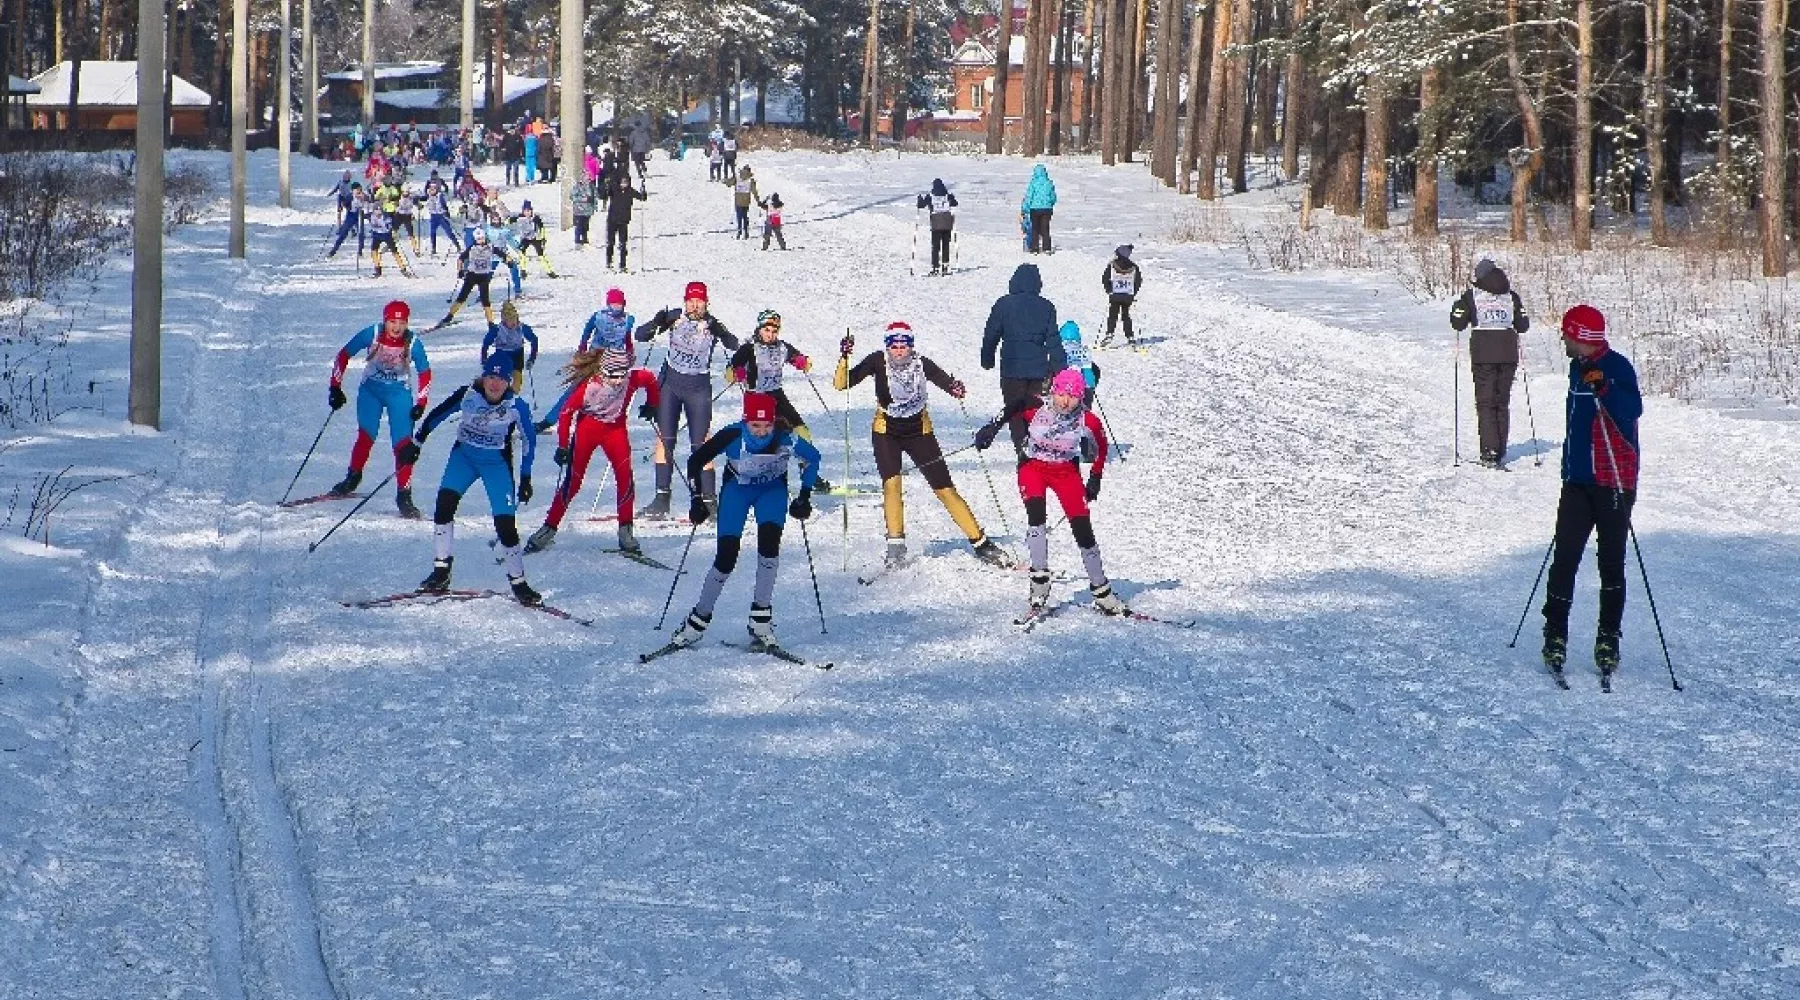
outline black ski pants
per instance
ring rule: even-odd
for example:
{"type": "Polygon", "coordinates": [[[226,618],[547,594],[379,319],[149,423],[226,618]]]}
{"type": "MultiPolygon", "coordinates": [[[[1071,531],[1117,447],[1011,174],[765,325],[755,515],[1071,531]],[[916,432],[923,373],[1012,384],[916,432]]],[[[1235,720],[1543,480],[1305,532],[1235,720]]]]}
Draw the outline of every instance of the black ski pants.
{"type": "MultiPolygon", "coordinates": [[[[1003,377],[1000,382],[1004,407],[1010,409],[1015,400],[1045,395],[1045,378],[1011,378],[1003,377]]],[[[1025,462],[1025,454],[1024,450],[1028,432],[1026,424],[1022,416],[1015,416],[1008,420],[1007,427],[1020,463],[1025,462]]]]}
{"type": "Polygon", "coordinates": [[[1598,534],[1598,567],[1600,579],[1599,631],[1616,635],[1620,632],[1626,597],[1625,558],[1635,491],[1566,482],[1562,486],[1557,511],[1552,557],[1543,611],[1546,633],[1566,636],[1568,618],[1573,599],[1575,580],[1589,537],[1598,534]]]}
{"type": "Polygon", "coordinates": [[[1482,458],[1504,459],[1510,430],[1510,399],[1517,368],[1517,363],[1471,363],[1480,447],[1482,458]]]}
{"type": "Polygon", "coordinates": [[[628,269],[629,221],[616,222],[609,220],[607,226],[606,246],[607,262],[610,267],[614,258],[614,248],[616,243],[620,269],[628,269]]]}
{"type": "Polygon", "coordinates": [[[1106,338],[1110,339],[1122,321],[1126,340],[1134,343],[1133,324],[1130,312],[1132,300],[1128,298],[1111,298],[1109,302],[1109,308],[1106,332],[1106,338]]]}
{"type": "Polygon", "coordinates": [[[941,267],[948,269],[951,263],[952,229],[946,228],[931,230],[931,268],[936,269],[941,267]]]}

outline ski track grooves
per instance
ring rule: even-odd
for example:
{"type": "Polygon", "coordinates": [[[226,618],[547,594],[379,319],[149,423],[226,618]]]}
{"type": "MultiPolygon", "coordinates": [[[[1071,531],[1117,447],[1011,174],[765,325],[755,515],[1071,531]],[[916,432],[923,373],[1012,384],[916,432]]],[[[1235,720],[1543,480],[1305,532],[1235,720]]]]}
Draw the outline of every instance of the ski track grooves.
{"type": "Polygon", "coordinates": [[[195,639],[200,744],[196,758],[196,817],[201,829],[210,897],[214,977],[222,1000],[284,995],[306,1000],[336,998],[294,822],[276,771],[270,710],[255,666],[266,650],[273,584],[262,547],[267,512],[250,501],[253,468],[262,468],[250,451],[254,437],[236,430],[253,424],[248,413],[215,411],[241,395],[203,392],[198,386],[222,384],[252,385],[268,352],[267,325],[253,322],[253,309],[235,304],[248,300],[260,304],[270,299],[266,271],[245,266],[211,345],[225,349],[200,352],[202,358],[235,365],[225,380],[195,372],[194,394],[211,401],[203,418],[214,435],[229,435],[228,454],[215,455],[195,437],[183,468],[191,474],[218,460],[229,470],[221,492],[210,499],[217,504],[213,543],[195,639]]]}

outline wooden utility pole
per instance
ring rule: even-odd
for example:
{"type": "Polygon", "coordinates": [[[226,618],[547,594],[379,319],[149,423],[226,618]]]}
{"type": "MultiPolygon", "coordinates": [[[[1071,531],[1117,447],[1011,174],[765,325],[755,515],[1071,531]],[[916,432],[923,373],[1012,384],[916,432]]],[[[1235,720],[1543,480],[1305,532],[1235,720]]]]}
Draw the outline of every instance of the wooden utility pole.
{"type": "Polygon", "coordinates": [[[230,143],[231,157],[228,253],[231,258],[246,258],[247,140],[248,114],[248,16],[250,0],[234,0],[232,10],[232,28],[233,48],[230,67],[231,95],[230,143]]]}
{"type": "Polygon", "coordinates": [[[474,128],[474,74],[476,5],[475,0],[462,0],[462,8],[459,86],[459,126],[466,133],[474,128]]]}
{"type": "Polygon", "coordinates": [[[1004,123],[1007,107],[1007,90],[1010,67],[1010,52],[1012,33],[1012,16],[1013,0],[998,0],[999,16],[993,86],[987,105],[987,140],[986,151],[990,154],[1004,153],[1004,123]]]}
{"type": "Polygon", "coordinates": [[[1767,277],[1786,276],[1788,258],[1785,214],[1786,194],[1785,187],[1787,148],[1785,131],[1786,87],[1785,41],[1788,23],[1788,0],[1763,0],[1759,23],[1759,41],[1761,48],[1761,153],[1759,218],[1763,273],[1767,277]]]}
{"type": "MultiPolygon", "coordinates": [[[[138,105],[137,109],[132,292],[132,331],[129,367],[128,411],[130,423],[160,429],[160,411],[164,162],[164,65],[166,57],[162,30],[138,31],[138,105]]],[[[139,26],[161,25],[163,0],[138,0],[139,26]]]]}
{"type": "MultiPolygon", "coordinates": [[[[568,231],[574,226],[573,191],[577,178],[583,174],[583,151],[586,141],[587,109],[584,49],[585,0],[561,0],[560,46],[561,50],[562,82],[560,90],[560,136],[563,146],[562,164],[559,168],[561,196],[561,230],[568,231]]],[[[539,141],[553,141],[547,135],[539,141]]]]}
{"type": "Polygon", "coordinates": [[[362,75],[363,79],[362,114],[365,127],[372,129],[375,123],[375,94],[376,82],[374,34],[375,0],[364,0],[363,9],[362,42],[362,75]]]}
{"type": "Polygon", "coordinates": [[[309,150],[319,141],[318,125],[316,40],[313,33],[312,14],[313,0],[301,0],[302,100],[302,122],[301,141],[302,147],[309,150]]]}
{"type": "Polygon", "coordinates": [[[280,0],[281,22],[279,33],[279,78],[277,82],[276,121],[278,158],[279,205],[283,208],[292,208],[291,171],[291,151],[292,141],[290,117],[292,67],[291,62],[291,0],[280,0]]]}

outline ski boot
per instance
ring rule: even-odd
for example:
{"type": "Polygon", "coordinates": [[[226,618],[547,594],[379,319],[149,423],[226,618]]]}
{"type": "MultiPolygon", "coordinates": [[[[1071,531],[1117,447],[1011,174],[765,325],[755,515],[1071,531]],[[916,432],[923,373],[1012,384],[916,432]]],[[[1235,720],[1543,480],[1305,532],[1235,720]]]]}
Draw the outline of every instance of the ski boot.
{"type": "Polygon", "coordinates": [[[1089,586],[1095,608],[1108,616],[1123,616],[1130,613],[1130,609],[1113,591],[1109,583],[1103,583],[1089,586]]]}
{"type": "Polygon", "coordinates": [[[772,607],[765,605],[752,605],[747,630],[753,647],[774,646],[778,644],[773,630],[772,617],[772,607]]]}
{"type": "Polygon", "coordinates": [[[1567,654],[1567,641],[1565,635],[1545,630],[1541,654],[1544,664],[1553,675],[1560,675],[1566,662],[1567,654]]]}
{"type": "Polygon", "coordinates": [[[639,516],[647,520],[656,521],[665,521],[669,519],[671,494],[670,490],[657,490],[650,504],[639,512],[639,516]]]}
{"type": "Polygon", "coordinates": [[[696,645],[703,639],[705,631],[710,623],[711,616],[703,615],[695,608],[671,637],[671,645],[683,647],[691,647],[696,645]]]}
{"type": "Polygon", "coordinates": [[[815,493],[827,494],[831,492],[832,487],[830,482],[822,476],[818,476],[815,480],[813,489],[815,493]]]}
{"type": "Polygon", "coordinates": [[[414,502],[411,489],[410,487],[399,489],[396,494],[396,506],[400,516],[407,519],[418,520],[422,519],[422,513],[414,502]]]}
{"type": "Polygon", "coordinates": [[[1051,588],[1051,575],[1047,569],[1034,569],[1030,572],[1030,583],[1028,601],[1030,608],[1033,612],[1042,611],[1049,604],[1051,588]]]}
{"type": "Polygon", "coordinates": [[[716,522],[718,515],[718,511],[719,507],[716,495],[704,495],[700,498],[707,508],[709,519],[716,522]]]}
{"type": "Polygon", "coordinates": [[[349,470],[344,479],[335,485],[328,491],[328,495],[336,497],[347,497],[353,495],[361,483],[362,475],[359,470],[349,470]]]}
{"type": "Polygon", "coordinates": [[[983,562],[1001,569],[1012,569],[1016,564],[1012,556],[990,539],[985,537],[973,546],[973,554],[983,562]]]}
{"type": "Polygon", "coordinates": [[[901,568],[907,562],[907,548],[904,536],[888,538],[887,542],[884,563],[886,569],[891,570],[901,568]]]}
{"type": "Polygon", "coordinates": [[[515,577],[509,575],[508,578],[512,593],[516,600],[522,605],[533,607],[540,605],[542,601],[541,595],[531,587],[523,576],[515,577]]]}
{"type": "Polygon", "coordinates": [[[1599,631],[1596,636],[1594,652],[1594,659],[1603,676],[1609,676],[1617,671],[1620,664],[1620,636],[1617,632],[1599,631]]]}
{"type": "Polygon", "coordinates": [[[373,275],[378,278],[383,275],[383,269],[380,264],[376,264],[373,271],[373,275]]]}
{"type": "Polygon", "coordinates": [[[641,553],[641,548],[636,538],[633,525],[628,523],[621,523],[618,527],[618,547],[622,553],[641,553]]]}
{"type": "Polygon", "coordinates": [[[532,554],[549,549],[554,543],[558,528],[546,524],[541,526],[528,537],[523,550],[524,554],[532,554]]]}
{"type": "Polygon", "coordinates": [[[453,557],[440,560],[434,560],[432,571],[420,584],[418,588],[421,592],[432,593],[446,593],[450,588],[453,557]]]}

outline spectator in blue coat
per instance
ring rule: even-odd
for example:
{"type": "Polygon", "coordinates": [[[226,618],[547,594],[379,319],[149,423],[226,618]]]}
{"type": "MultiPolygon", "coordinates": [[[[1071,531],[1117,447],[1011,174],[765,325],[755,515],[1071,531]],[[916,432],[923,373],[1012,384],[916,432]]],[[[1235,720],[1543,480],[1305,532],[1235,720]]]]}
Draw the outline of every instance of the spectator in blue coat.
{"type": "MultiPolygon", "coordinates": [[[[998,354],[1002,396],[1008,408],[1017,400],[1044,395],[1047,381],[1068,365],[1054,304],[1042,296],[1042,276],[1036,264],[1021,264],[1010,280],[1008,293],[995,301],[986,322],[981,350],[982,369],[994,370],[998,354]]],[[[1023,419],[1016,416],[1009,421],[1009,433],[1022,458],[1026,431],[1023,419]]]]}
{"type": "Polygon", "coordinates": [[[1055,187],[1044,164],[1037,164],[1034,169],[1021,204],[1021,210],[1028,214],[1031,226],[1027,249],[1032,253],[1053,253],[1051,241],[1050,224],[1057,198],[1055,187]]]}

